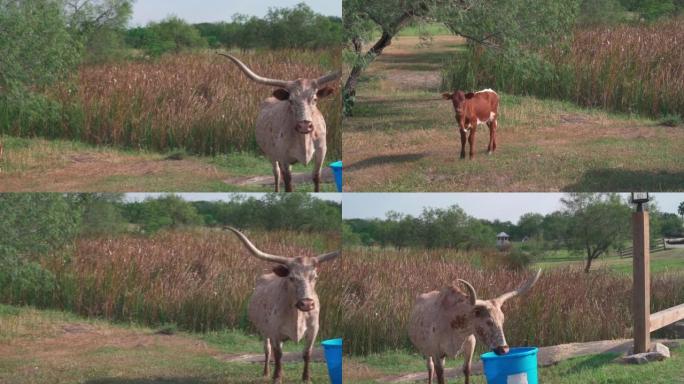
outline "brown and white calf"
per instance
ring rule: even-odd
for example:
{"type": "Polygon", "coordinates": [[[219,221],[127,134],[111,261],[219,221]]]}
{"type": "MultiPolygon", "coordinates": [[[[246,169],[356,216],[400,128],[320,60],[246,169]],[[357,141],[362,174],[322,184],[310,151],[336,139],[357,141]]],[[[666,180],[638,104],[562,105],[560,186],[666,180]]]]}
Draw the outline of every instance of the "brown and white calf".
{"type": "Polygon", "coordinates": [[[334,92],[334,88],[328,85],[340,80],[341,72],[334,72],[315,79],[306,79],[286,80],[266,78],[258,75],[238,59],[231,55],[220,54],[233,62],[252,80],[257,83],[278,88],[263,102],[255,125],[257,143],[271,162],[275,181],[275,193],[280,191],[281,175],[287,192],[293,192],[291,165],[297,163],[308,165],[313,159],[314,165],[312,176],[315,192],[320,192],[321,171],[327,151],[326,124],[324,117],[317,106],[318,99],[330,96],[334,92]]]}
{"type": "Polygon", "coordinates": [[[467,94],[460,90],[458,90],[453,93],[443,93],[442,95],[445,100],[451,100],[455,111],[461,138],[461,149],[460,158],[465,160],[465,149],[466,141],[469,142],[470,150],[469,155],[471,160],[474,156],[474,149],[477,126],[481,124],[485,124],[489,127],[490,137],[488,147],[488,154],[493,153],[497,148],[496,137],[499,98],[496,92],[490,89],[486,89],[481,91],[467,94]]]}
{"type": "Polygon", "coordinates": [[[265,261],[277,263],[272,273],[262,275],[258,280],[248,306],[248,318],[264,338],[265,363],[263,372],[264,376],[268,376],[271,352],[273,352],[275,367],[272,381],[279,384],[282,380],[282,342],[288,340],[299,341],[305,338],[305,345],[303,353],[304,367],[302,381],[310,382],[310,370],[309,365],[313,345],[319,329],[319,316],[320,304],[315,288],[317,277],[317,268],[319,264],[333,259],[340,255],[339,251],[324,254],[314,257],[305,256],[293,258],[268,254],[256,248],[246,236],[232,227],[225,228],[234,232],[252,254],[256,257],[265,261]]]}
{"type": "Polygon", "coordinates": [[[463,370],[466,384],[468,384],[471,370],[471,362],[477,339],[499,355],[506,354],[509,350],[503,330],[504,316],[501,308],[505,301],[530,289],[537,281],[541,273],[541,269],[520,288],[490,300],[478,300],[475,289],[466,280],[457,279],[469,291],[466,295],[456,284],[438,291],[429,292],[418,296],[409,319],[409,336],[411,341],[427,360],[428,383],[432,383],[435,372],[439,384],[444,384],[444,366],[446,357],[455,357],[459,352],[463,353],[464,361],[463,370]]]}

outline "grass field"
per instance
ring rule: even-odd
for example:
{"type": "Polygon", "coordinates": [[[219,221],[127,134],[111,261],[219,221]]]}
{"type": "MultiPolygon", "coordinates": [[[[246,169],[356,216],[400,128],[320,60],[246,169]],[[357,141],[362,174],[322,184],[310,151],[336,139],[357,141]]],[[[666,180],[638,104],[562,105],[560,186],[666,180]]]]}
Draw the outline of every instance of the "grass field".
{"type": "MultiPolygon", "coordinates": [[[[144,384],[205,384],[270,383],[260,376],[261,364],[226,362],[223,357],[238,354],[261,354],[261,344],[257,337],[237,331],[226,331],[203,334],[179,333],[168,335],[158,334],[158,330],[131,324],[114,324],[99,320],[85,319],[63,312],[40,310],[24,307],[0,305],[0,383],[25,384],[33,383],[144,384]]],[[[615,384],[640,382],[659,383],[681,383],[684,376],[683,349],[671,349],[672,357],[668,361],[640,366],[626,366],[614,362],[616,355],[605,354],[585,356],[569,360],[548,368],[540,369],[540,382],[557,384],[574,383],[615,384]]],[[[363,384],[376,382],[381,377],[424,371],[423,359],[415,354],[398,350],[366,357],[345,357],[344,366],[345,382],[363,384]]],[[[302,367],[301,363],[286,363],[284,367],[285,383],[298,383],[302,367]]],[[[328,382],[324,363],[312,363],[313,383],[328,382]]],[[[286,352],[299,352],[299,345],[289,342],[284,344],[286,352]]],[[[485,383],[483,376],[474,376],[472,383],[485,383]]],[[[448,361],[447,366],[451,368],[461,363],[448,361]]]]}
{"type": "Polygon", "coordinates": [[[352,191],[557,191],[676,190],[684,183],[684,167],[681,162],[680,148],[684,145],[684,128],[659,126],[656,121],[636,116],[613,114],[599,110],[582,108],[567,102],[501,94],[497,152],[491,156],[485,155],[489,132],[481,127],[477,130],[476,157],[471,161],[459,161],[460,143],[452,105],[440,98],[441,66],[463,47],[461,39],[449,36],[436,36],[429,47],[419,46],[417,37],[399,37],[368,69],[359,85],[353,117],[345,119],[343,140],[345,168],[345,191],[352,191]]]}
{"type": "MultiPolygon", "coordinates": [[[[4,142],[4,153],[0,160],[0,192],[42,191],[59,192],[128,192],[132,191],[149,192],[161,191],[172,192],[194,191],[217,192],[241,191],[246,192],[273,192],[273,186],[264,184],[273,182],[272,170],[269,160],[252,152],[236,152],[222,155],[208,156],[189,155],[182,151],[163,153],[141,150],[126,150],[57,139],[21,138],[10,136],[0,136],[0,141],[4,142]],[[264,183],[251,183],[249,178],[263,176],[264,183]]],[[[297,191],[313,192],[313,185],[308,176],[306,181],[296,186],[297,191]]],[[[310,175],[313,167],[296,164],[292,170],[310,175]]],[[[336,192],[333,182],[325,179],[321,187],[324,192],[336,192]]]]}
{"type": "MultiPolygon", "coordinates": [[[[0,305],[0,383],[24,384],[37,383],[140,384],[225,383],[270,383],[261,377],[262,364],[221,361],[225,356],[248,353],[262,354],[262,344],[257,337],[237,331],[228,331],[203,334],[178,333],[173,335],[157,334],[157,330],[131,324],[114,324],[103,321],[83,319],[63,312],[39,310],[0,305]]],[[[374,375],[370,370],[359,366],[354,359],[346,359],[345,364],[345,375],[351,382],[369,383],[374,375]]],[[[285,383],[299,383],[302,369],[302,363],[286,363],[284,367],[285,383]]],[[[312,363],[312,380],[319,383],[327,382],[327,373],[324,363],[312,363]]],[[[285,345],[285,352],[298,352],[302,347],[288,341],[285,345]]]]}
{"type": "MultiPolygon", "coordinates": [[[[650,265],[652,274],[669,273],[677,273],[684,274],[684,248],[676,248],[659,252],[651,253],[650,265]]],[[[535,265],[545,269],[573,266],[583,266],[585,262],[581,255],[575,254],[571,254],[566,251],[561,250],[546,252],[543,258],[535,263],[535,265]]],[[[601,256],[592,262],[592,269],[598,269],[605,268],[611,271],[623,274],[632,274],[632,258],[622,258],[614,254],[601,256]]]]}

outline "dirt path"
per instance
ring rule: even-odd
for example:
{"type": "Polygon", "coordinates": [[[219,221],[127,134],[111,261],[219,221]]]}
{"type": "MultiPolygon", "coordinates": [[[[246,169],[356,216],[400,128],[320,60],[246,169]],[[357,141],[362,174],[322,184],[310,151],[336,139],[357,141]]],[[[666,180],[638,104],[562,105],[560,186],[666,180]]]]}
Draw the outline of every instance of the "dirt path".
{"type": "MultiPolygon", "coordinates": [[[[571,358],[580,356],[606,353],[621,354],[627,353],[632,347],[632,340],[611,340],[582,343],[573,343],[539,348],[538,357],[538,366],[543,367],[550,366],[571,358]]],[[[423,381],[427,380],[427,373],[422,372],[393,376],[389,376],[379,379],[379,382],[392,383],[423,381]]],[[[463,376],[460,366],[456,368],[445,369],[445,377],[450,378],[457,378],[463,376]]],[[[482,375],[482,363],[479,361],[473,364],[473,374],[482,375]]],[[[670,341],[658,341],[666,344],[670,341]]]]}
{"type": "Polygon", "coordinates": [[[412,191],[443,192],[466,191],[609,191],[634,189],[655,190],[678,190],[684,183],[684,171],[680,148],[684,147],[684,129],[658,126],[656,122],[643,118],[612,115],[603,111],[583,109],[570,103],[501,94],[497,152],[491,156],[485,155],[489,135],[486,129],[478,129],[475,142],[476,156],[474,160],[459,161],[460,143],[452,106],[440,97],[441,68],[463,50],[462,40],[448,36],[436,36],[431,46],[421,46],[418,37],[400,37],[368,68],[359,85],[354,115],[345,120],[343,140],[345,169],[345,192],[407,192],[412,191]]]}

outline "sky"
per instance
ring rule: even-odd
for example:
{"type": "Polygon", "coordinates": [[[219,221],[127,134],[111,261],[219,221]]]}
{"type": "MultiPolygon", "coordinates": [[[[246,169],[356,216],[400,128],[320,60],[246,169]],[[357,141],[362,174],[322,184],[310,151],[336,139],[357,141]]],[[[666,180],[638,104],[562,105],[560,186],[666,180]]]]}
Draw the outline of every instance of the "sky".
{"type": "Polygon", "coordinates": [[[270,7],[282,8],[286,7],[290,8],[299,3],[305,3],[316,12],[328,16],[336,16],[341,17],[342,11],[341,0],[217,0],[198,0],[194,1],[184,0],[137,0],[134,4],[131,26],[145,25],[151,21],[159,21],[170,15],[175,15],[190,23],[225,21],[230,21],[232,16],[237,13],[260,17],[264,17],[270,7]]]}
{"type": "MultiPolygon", "coordinates": [[[[229,201],[236,196],[241,195],[252,197],[260,198],[267,194],[263,193],[246,193],[242,194],[238,193],[175,193],[173,194],[179,196],[188,201],[229,201]]],[[[148,198],[154,198],[167,194],[165,193],[125,193],[125,201],[142,201],[148,198]]],[[[320,193],[315,195],[315,197],[325,200],[334,201],[340,203],[342,200],[342,195],[338,193],[320,193]]]]}
{"type": "MultiPolygon", "coordinates": [[[[394,211],[415,216],[419,215],[425,207],[444,208],[457,204],[473,217],[484,219],[516,222],[524,213],[534,213],[547,214],[562,208],[560,200],[565,194],[559,193],[389,193],[346,193],[343,198],[343,218],[385,218],[387,212],[394,211]]],[[[684,199],[684,193],[654,193],[654,197],[661,211],[666,212],[677,213],[677,207],[684,199]]],[[[629,194],[621,194],[626,198],[629,194]]]]}

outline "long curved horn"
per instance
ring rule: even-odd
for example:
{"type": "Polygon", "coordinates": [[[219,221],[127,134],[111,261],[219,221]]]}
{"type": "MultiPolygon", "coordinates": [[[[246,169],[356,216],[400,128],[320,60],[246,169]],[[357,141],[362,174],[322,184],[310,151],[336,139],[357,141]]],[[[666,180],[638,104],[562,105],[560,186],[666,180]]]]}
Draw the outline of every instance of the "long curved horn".
{"type": "Polygon", "coordinates": [[[253,255],[258,258],[266,261],[279,263],[282,264],[286,264],[289,262],[289,258],[281,256],[273,255],[263,252],[255,247],[251,241],[243,234],[235,228],[229,226],[223,227],[235,233],[253,255]]]}
{"type": "Polygon", "coordinates": [[[315,80],[315,81],[318,86],[322,86],[330,82],[338,80],[341,76],[342,75],[341,71],[336,71],[338,72],[333,72],[323,76],[315,80]]]}
{"type": "Polygon", "coordinates": [[[335,251],[328,253],[319,255],[315,257],[318,263],[319,262],[320,263],[331,260],[339,256],[340,256],[341,252],[339,251],[335,251]]]}
{"type": "Polygon", "coordinates": [[[464,280],[460,279],[456,280],[463,284],[469,292],[470,301],[471,305],[475,305],[476,304],[477,296],[476,292],[473,286],[468,282],[464,280]]]}
{"type": "Polygon", "coordinates": [[[497,306],[501,306],[505,301],[515,296],[522,294],[526,292],[534,286],[538,280],[541,274],[541,269],[539,269],[535,275],[520,287],[513,291],[505,293],[493,300],[493,301],[497,303],[497,306]]]}
{"type": "Polygon", "coordinates": [[[227,58],[234,62],[249,78],[258,83],[269,85],[276,87],[284,88],[288,88],[291,82],[283,80],[265,78],[260,76],[255,73],[245,64],[243,62],[231,55],[227,54],[218,53],[218,54],[227,58]]]}

